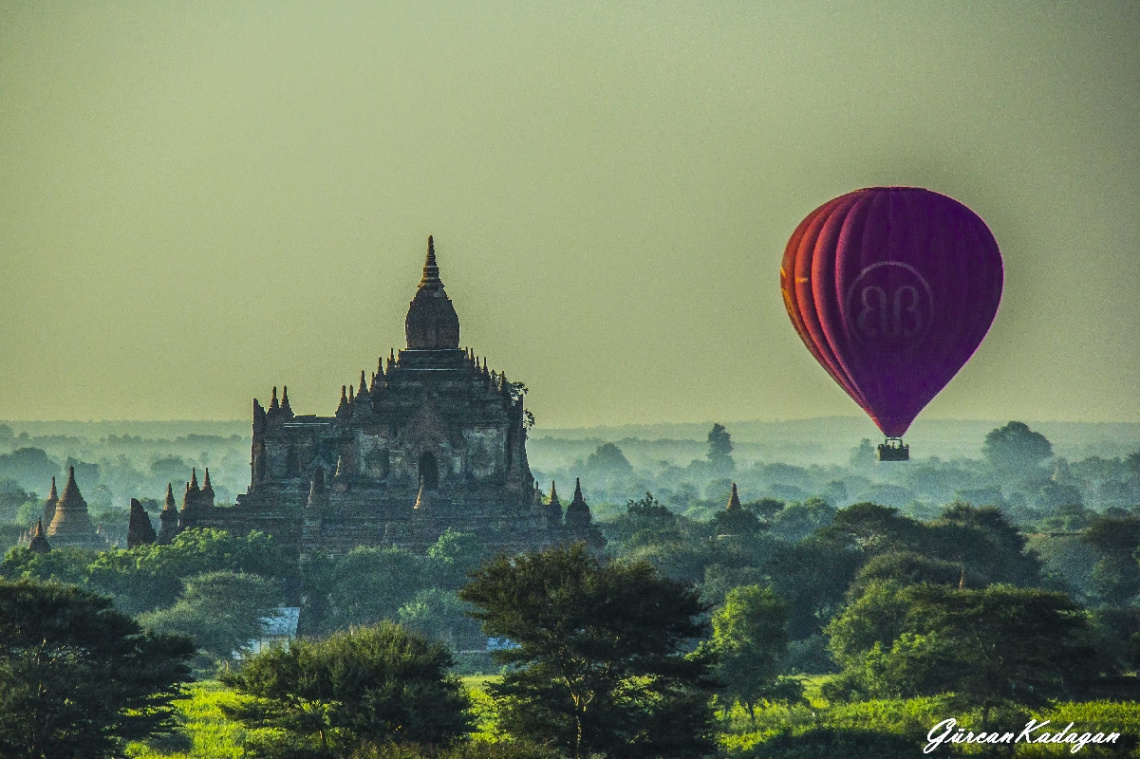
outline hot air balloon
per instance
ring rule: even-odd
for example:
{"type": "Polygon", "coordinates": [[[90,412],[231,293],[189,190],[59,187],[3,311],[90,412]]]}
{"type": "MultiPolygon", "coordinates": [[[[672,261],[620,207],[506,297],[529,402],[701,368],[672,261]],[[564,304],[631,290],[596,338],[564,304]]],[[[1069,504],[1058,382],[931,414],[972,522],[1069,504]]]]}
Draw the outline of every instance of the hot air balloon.
{"type": "Polygon", "coordinates": [[[816,209],[799,224],[786,246],[780,272],[783,297],[791,322],[810,352],[838,384],[863,408],[888,439],[878,448],[880,460],[907,460],[910,451],[901,439],[913,420],[968,360],[984,338],[996,314],[1003,287],[1003,263],[996,240],[981,218],[956,200],[920,187],[864,188],[833,199],[816,209]]]}

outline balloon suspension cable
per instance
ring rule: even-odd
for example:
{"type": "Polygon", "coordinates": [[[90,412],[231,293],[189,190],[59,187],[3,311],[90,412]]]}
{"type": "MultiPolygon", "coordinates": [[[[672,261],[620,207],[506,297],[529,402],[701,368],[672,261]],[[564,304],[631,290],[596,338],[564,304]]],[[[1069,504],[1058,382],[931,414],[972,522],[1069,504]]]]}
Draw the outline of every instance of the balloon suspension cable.
{"type": "Polygon", "coordinates": [[[877,459],[880,461],[909,461],[909,446],[904,444],[901,437],[887,437],[884,443],[879,445],[877,451],[877,459]]]}

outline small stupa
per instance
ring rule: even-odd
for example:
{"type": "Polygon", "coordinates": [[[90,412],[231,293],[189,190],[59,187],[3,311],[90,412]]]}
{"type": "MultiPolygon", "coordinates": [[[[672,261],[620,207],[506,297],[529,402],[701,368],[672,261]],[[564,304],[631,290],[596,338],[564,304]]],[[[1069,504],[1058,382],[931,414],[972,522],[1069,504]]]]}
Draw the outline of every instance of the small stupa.
{"type": "Polygon", "coordinates": [[[108,546],[107,541],[98,534],[88,512],[88,507],[75,481],[75,468],[70,466],[68,480],[56,506],[54,516],[47,530],[47,534],[54,548],[68,547],[98,550],[105,550],[108,546]]]}
{"type": "Polygon", "coordinates": [[[49,495],[43,506],[43,510],[42,521],[47,524],[50,525],[54,517],[59,498],[57,490],[56,478],[53,476],[49,495]]]}
{"type": "Polygon", "coordinates": [[[155,542],[157,536],[149,517],[141,503],[138,499],[132,498],[131,502],[127,538],[127,549],[155,542]]]}
{"type": "Polygon", "coordinates": [[[44,534],[43,521],[42,517],[37,520],[37,524],[33,530],[30,537],[28,547],[31,551],[40,554],[50,553],[51,547],[44,534]]]}

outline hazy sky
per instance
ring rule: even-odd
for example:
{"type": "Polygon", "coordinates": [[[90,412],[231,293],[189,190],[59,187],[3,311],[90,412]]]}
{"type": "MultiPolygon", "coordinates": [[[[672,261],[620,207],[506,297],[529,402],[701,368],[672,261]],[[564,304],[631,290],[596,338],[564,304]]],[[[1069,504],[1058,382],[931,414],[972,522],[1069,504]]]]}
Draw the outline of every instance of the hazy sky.
{"type": "Polygon", "coordinates": [[[771,419],[859,413],[802,346],[782,308],[777,269],[787,238],[806,213],[837,194],[872,185],[920,185],[960,199],[987,220],[1006,257],[1006,291],[994,328],[971,362],[923,414],[927,417],[1140,422],[1140,2],[851,2],[563,3],[0,2],[0,419],[242,419],[273,385],[288,384],[296,412],[332,414],[342,385],[404,342],[403,319],[420,274],[427,234],[435,235],[443,280],[461,318],[462,342],[532,390],[527,400],[541,427],[633,422],[771,419]]]}

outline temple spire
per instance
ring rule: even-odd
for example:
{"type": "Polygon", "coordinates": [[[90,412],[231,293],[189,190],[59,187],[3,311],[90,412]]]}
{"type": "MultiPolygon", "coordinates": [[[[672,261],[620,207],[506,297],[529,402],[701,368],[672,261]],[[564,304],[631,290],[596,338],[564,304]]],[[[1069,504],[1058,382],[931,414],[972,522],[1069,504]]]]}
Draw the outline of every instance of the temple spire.
{"type": "Polygon", "coordinates": [[[419,284],[419,288],[437,289],[442,286],[435,254],[433,237],[429,234],[428,241],[428,249],[421,280],[419,284]]]}
{"type": "Polygon", "coordinates": [[[41,554],[50,552],[51,548],[45,536],[42,517],[37,520],[37,524],[34,529],[30,537],[28,548],[35,553],[41,554]]]}
{"type": "Polygon", "coordinates": [[[436,261],[433,238],[429,237],[427,258],[424,265],[422,277],[405,318],[405,332],[408,350],[459,350],[460,325],[455,309],[447,295],[439,275],[439,268],[436,261]]]}
{"type": "Polygon", "coordinates": [[[580,478],[577,478],[573,501],[567,507],[565,513],[565,526],[580,537],[587,537],[591,526],[591,513],[582,493],[580,478]]]}
{"type": "Polygon", "coordinates": [[[56,479],[53,475],[50,492],[48,498],[45,502],[43,508],[42,517],[45,522],[50,525],[54,517],[59,499],[57,491],[56,479]]]}
{"type": "Polygon", "coordinates": [[[68,480],[59,499],[53,519],[47,530],[48,536],[52,538],[58,548],[62,546],[102,549],[106,548],[106,542],[97,533],[94,525],[89,516],[87,504],[80,492],[75,480],[75,467],[70,465],[68,480]]]}
{"type": "Polygon", "coordinates": [[[57,505],[57,513],[60,509],[71,508],[80,508],[86,511],[87,505],[80,492],[75,480],[75,468],[73,465],[69,467],[69,476],[62,495],[57,505]]]}
{"type": "Polygon", "coordinates": [[[733,512],[742,510],[741,502],[738,495],[737,484],[733,481],[731,488],[731,493],[726,507],[726,511],[733,512]]]}
{"type": "Polygon", "coordinates": [[[278,399],[276,385],[272,389],[272,396],[270,406],[270,410],[276,410],[280,408],[280,405],[278,399]]]}
{"type": "Polygon", "coordinates": [[[164,545],[172,542],[179,530],[179,518],[171,483],[168,483],[168,487],[163,508],[159,515],[160,528],[157,537],[157,542],[164,545]]]}
{"type": "Polygon", "coordinates": [[[130,502],[130,511],[128,524],[127,545],[128,549],[136,547],[140,545],[154,543],[157,537],[149,517],[138,499],[132,498],[130,502]]]}
{"type": "Polygon", "coordinates": [[[291,408],[289,403],[287,386],[283,386],[283,390],[281,402],[281,408],[288,416],[292,416],[291,408]]]}

